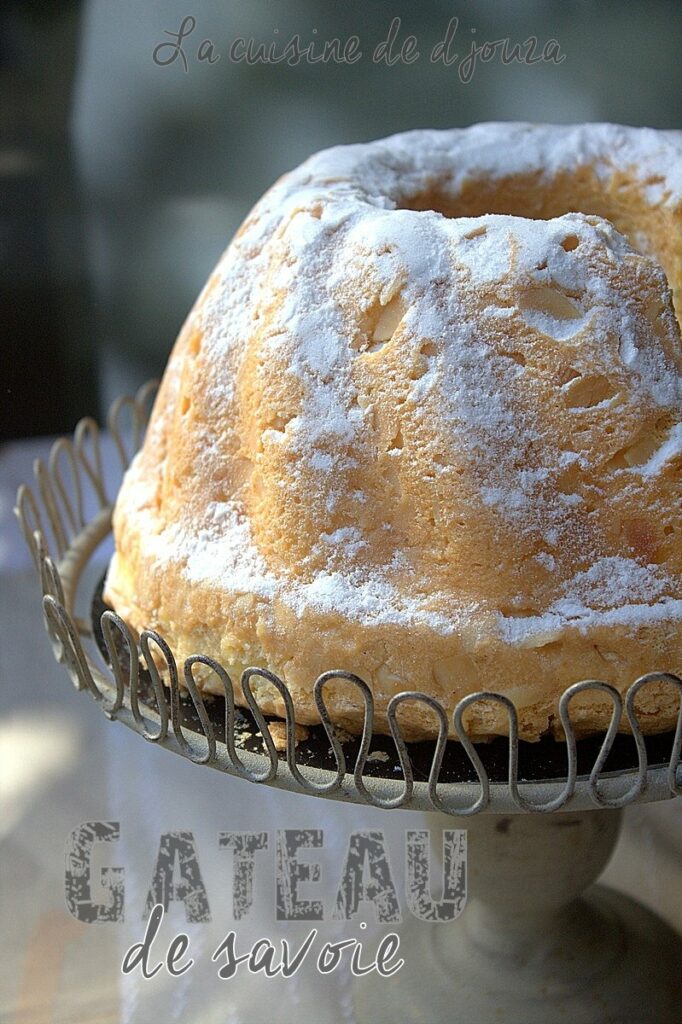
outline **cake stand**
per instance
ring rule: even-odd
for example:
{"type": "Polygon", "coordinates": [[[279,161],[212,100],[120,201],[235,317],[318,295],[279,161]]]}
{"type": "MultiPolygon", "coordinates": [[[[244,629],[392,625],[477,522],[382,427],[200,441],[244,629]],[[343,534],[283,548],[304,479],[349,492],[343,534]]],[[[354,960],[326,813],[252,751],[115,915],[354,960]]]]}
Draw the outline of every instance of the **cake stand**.
{"type": "Polygon", "coordinates": [[[408,920],[399,928],[406,965],[390,982],[372,975],[352,981],[356,1020],[369,1024],[408,1022],[474,1024],[546,1024],[547,1020],[591,1024],[637,1020],[638,1024],[680,1024],[682,939],[654,914],[626,896],[594,884],[615,846],[624,807],[632,803],[668,799],[682,794],[682,705],[675,733],[644,737],[637,718],[637,693],[648,684],[675,686],[682,700],[682,680],[672,675],[654,672],[633,682],[623,700],[616,689],[598,680],[581,681],[565,690],[559,708],[566,741],[519,742],[515,706],[504,696],[486,690],[466,696],[454,711],[454,726],[462,742],[449,742],[447,713],[433,697],[412,691],[396,695],[388,710],[391,737],[373,736],[373,698],[367,683],[342,669],[327,672],[316,681],[315,696],[322,723],[296,744],[292,698],[284,682],[263,668],[248,669],[241,679],[249,709],[236,708],[232,680],[221,665],[198,653],[179,666],[162,636],[147,630],[136,640],[123,620],[101,603],[101,579],[111,545],[111,498],[118,484],[105,479],[103,446],[113,447],[122,472],[141,439],[154,386],[149,384],[134,398],[119,399],[110,412],[106,436],[92,419],[80,421],[73,438],[57,440],[47,463],[35,463],[36,488],[20,487],[16,512],[40,580],[45,625],[57,660],[66,667],[75,685],[95,698],[107,717],[128,726],[148,741],[187,759],[250,781],[329,799],[368,803],[392,812],[402,809],[429,810],[431,828],[467,828],[468,903],[461,919],[448,925],[408,920]],[[355,685],[364,717],[363,737],[351,741],[338,735],[327,713],[325,695],[338,677],[355,685]],[[613,702],[612,718],[605,737],[576,740],[569,707],[578,693],[598,689],[613,702]],[[461,721],[471,703],[497,700],[509,715],[509,736],[485,745],[470,742],[461,721]],[[250,684],[254,676],[266,676],[280,691],[286,708],[286,752],[277,751],[272,724],[261,712],[250,684]],[[407,744],[401,735],[399,707],[406,701],[420,701],[429,706],[440,731],[436,743],[407,744]],[[226,697],[205,701],[194,682],[197,666],[217,676],[226,697]],[[629,722],[630,735],[618,732],[623,713],[629,722]]]}

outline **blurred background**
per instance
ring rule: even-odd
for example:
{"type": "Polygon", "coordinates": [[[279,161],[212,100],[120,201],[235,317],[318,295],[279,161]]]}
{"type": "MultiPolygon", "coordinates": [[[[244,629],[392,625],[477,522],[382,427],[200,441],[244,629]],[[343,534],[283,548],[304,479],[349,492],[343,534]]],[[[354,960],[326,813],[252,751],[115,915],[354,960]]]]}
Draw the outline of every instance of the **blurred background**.
{"type": "MultiPolygon", "coordinates": [[[[326,802],[250,785],[150,749],[131,731],[109,724],[94,701],[70,690],[46,640],[33,565],[11,514],[18,483],[30,480],[33,459],[48,457],[47,435],[71,432],[78,417],[103,414],[114,397],[161,373],[179,327],[212,267],[247,211],[274,179],[322,146],[370,139],[409,128],[462,126],[480,120],[597,121],[682,128],[682,1],[662,0],[635,3],[604,0],[421,0],[417,3],[347,0],[2,0],[0,6],[0,805],[0,1013],[7,1024],[141,1024],[164,1020],[208,1024],[351,1020],[345,975],[314,985],[307,974],[284,990],[269,981],[267,1014],[257,978],[226,989],[209,962],[212,932],[188,925],[202,973],[151,985],[118,970],[125,947],[141,938],[141,916],[159,836],[171,827],[194,830],[218,930],[229,917],[228,862],[216,842],[217,829],[305,828],[325,822],[324,878],[333,877],[350,828],[383,827],[400,866],[405,827],[427,827],[425,815],[326,802]],[[64,843],[72,827],[85,820],[121,821],[121,838],[105,863],[125,865],[127,901],[125,926],[93,928],[69,917],[64,904],[64,843]],[[266,64],[229,60],[230,47],[237,38],[280,44],[298,33],[302,44],[358,35],[363,58],[353,64],[266,64]],[[429,56],[453,17],[459,19],[453,50],[464,57],[474,45],[508,38],[512,47],[535,35],[540,50],[553,37],[564,61],[505,66],[498,58],[477,64],[468,83],[461,82],[458,64],[430,63],[429,56]],[[400,16],[399,44],[414,33],[421,56],[412,63],[372,64],[371,54],[400,16]],[[188,70],[179,57],[161,67],[152,57],[171,60],[173,35],[188,16],[196,26],[184,44],[188,70]],[[196,60],[202,41],[212,40],[214,63],[196,60]]],[[[636,897],[682,930],[682,801],[629,808],[621,840],[603,881],[636,897]]],[[[244,931],[244,947],[273,929],[272,882],[258,875],[259,901],[244,931]]],[[[105,437],[104,464],[113,494],[118,455],[105,437]]]]}
{"type": "MultiPolygon", "coordinates": [[[[637,4],[604,0],[501,0],[396,2],[291,0],[5,0],[0,8],[0,177],[4,199],[0,216],[2,331],[0,439],[69,431],[80,415],[101,413],[113,398],[161,372],[180,325],[216,259],[255,200],[275,178],[321,147],[376,137],[409,128],[458,126],[485,119],[568,122],[600,120],[680,128],[682,2],[670,0],[637,4]],[[457,65],[432,64],[428,56],[454,16],[459,19],[454,50],[464,56],[473,43],[508,38],[513,45],[536,35],[540,48],[553,37],[566,60],[525,65],[479,62],[468,84],[460,80],[457,65]],[[235,38],[280,45],[298,32],[302,44],[358,35],[363,57],[354,64],[251,64],[229,58],[235,38]],[[373,65],[370,55],[396,16],[401,18],[399,41],[414,33],[421,56],[411,64],[373,65]],[[180,56],[161,67],[152,57],[157,46],[171,41],[188,15],[196,24],[183,43],[187,70],[180,56]],[[196,59],[202,40],[212,41],[214,63],[196,59]]],[[[156,55],[170,61],[172,46],[156,55]]]]}

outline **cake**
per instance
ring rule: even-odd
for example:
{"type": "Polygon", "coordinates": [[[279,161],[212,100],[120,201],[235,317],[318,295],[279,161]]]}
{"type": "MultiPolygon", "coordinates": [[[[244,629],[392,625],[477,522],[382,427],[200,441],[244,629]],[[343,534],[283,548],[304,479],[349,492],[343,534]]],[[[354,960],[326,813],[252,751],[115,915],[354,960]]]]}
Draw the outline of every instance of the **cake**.
{"type": "MultiPolygon", "coordinates": [[[[312,690],[319,674],[336,669],[357,673],[373,690],[376,731],[387,731],[386,708],[393,695],[406,690],[430,694],[450,713],[463,695],[482,690],[505,694],[517,708],[520,738],[560,735],[558,697],[574,681],[597,678],[625,691],[644,672],[682,673],[682,352],[678,319],[682,305],[682,132],[599,124],[559,126],[495,123],[448,131],[413,131],[367,144],[337,147],[319,153],[275,183],[245,220],[196,301],[171,354],[143,444],[125,476],[114,512],[115,553],[106,580],[106,598],[136,631],[156,629],[179,659],[204,652],[228,669],[241,703],[240,674],[245,667],[266,667],[288,684],[298,724],[320,721],[312,690]]],[[[668,682],[652,682],[640,692],[636,709],[645,732],[673,727],[680,697],[668,682]]],[[[333,681],[324,692],[332,719],[351,733],[362,727],[363,703],[353,684],[333,681]]],[[[578,735],[606,728],[613,708],[607,693],[578,695],[570,707],[578,735]]],[[[508,732],[508,715],[499,703],[484,700],[468,708],[464,724],[474,739],[508,732]]],[[[436,716],[424,703],[406,702],[398,715],[406,739],[429,738],[438,730],[436,716]]],[[[273,682],[254,675],[251,686],[264,713],[283,716],[284,704],[273,682]]],[[[207,692],[223,692],[216,674],[206,670],[198,684],[207,692]]]]}

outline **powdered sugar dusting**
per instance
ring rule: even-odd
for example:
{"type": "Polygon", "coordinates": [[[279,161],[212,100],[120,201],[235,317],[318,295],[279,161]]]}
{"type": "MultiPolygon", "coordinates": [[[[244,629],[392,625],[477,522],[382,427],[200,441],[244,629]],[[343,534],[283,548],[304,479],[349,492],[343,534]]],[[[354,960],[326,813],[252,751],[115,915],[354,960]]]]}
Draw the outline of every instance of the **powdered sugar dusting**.
{"type": "Polygon", "coordinates": [[[645,464],[637,467],[635,471],[645,478],[652,477],[662,470],[670,461],[682,455],[682,422],[674,425],[665,441],[645,464]]]}
{"type": "MultiPolygon", "coordinates": [[[[590,431],[589,416],[611,402],[623,420],[680,410],[682,379],[671,355],[674,324],[663,320],[669,347],[651,343],[652,327],[635,304],[643,265],[664,306],[669,298],[662,268],[638,255],[607,221],[575,212],[545,221],[499,214],[448,218],[433,210],[410,209],[408,200],[438,183],[452,197],[469,181],[538,172],[545,178],[588,165],[606,182],[617,169],[632,168],[651,203],[669,206],[682,201],[682,134],[602,125],[563,128],[521,125],[482,125],[450,132],[414,132],[369,144],[325,150],[276,184],[257,206],[217,267],[215,284],[198,305],[204,360],[219,369],[206,380],[213,420],[225,449],[241,450],[239,377],[255,348],[265,377],[271,360],[297,395],[277,427],[264,427],[253,463],[256,471],[267,447],[295,468],[281,490],[297,487],[315,512],[315,542],[291,572],[275,571],[261,550],[244,501],[237,493],[197,511],[197,516],[153,528],[152,499],[134,462],[125,485],[150,559],[178,562],[185,577],[266,603],[280,601],[300,617],[309,609],[369,624],[418,624],[447,636],[483,612],[479,605],[452,591],[430,590],[411,566],[410,538],[383,520],[385,511],[361,475],[385,454],[373,393],[384,372],[366,370],[397,335],[410,377],[404,404],[412,433],[441,448],[430,479],[444,478],[470,521],[482,518],[493,535],[498,523],[530,547],[537,572],[561,573],[561,548],[575,538],[576,511],[585,503],[579,473],[593,469],[595,442],[576,440],[590,431]],[[560,381],[553,386],[554,418],[538,416],[539,382],[568,369],[566,386],[596,373],[614,386],[607,399],[569,406],[560,381]],[[568,452],[557,436],[556,423],[575,425],[575,445],[568,452]],[[550,369],[532,363],[542,346],[552,354],[550,369]],[[378,558],[367,537],[384,529],[378,558]],[[363,527],[355,523],[353,509],[364,509],[363,527]],[[624,298],[623,274],[632,286],[624,298]]],[[[582,571],[556,585],[543,615],[511,616],[493,609],[498,637],[512,645],[555,630],[614,624],[630,626],[682,616],[682,602],[661,567],[605,553],[597,547],[580,552],[582,571]]],[[[391,500],[410,516],[410,442],[400,441],[390,452],[396,482],[391,500]]],[[[676,424],[649,461],[631,470],[646,482],[667,466],[682,448],[682,425],[676,424]]],[[[268,493],[269,513],[275,519],[287,496],[268,493]]],[[[221,458],[207,436],[205,465],[221,458]]]]}
{"type": "Polygon", "coordinates": [[[616,168],[631,169],[642,182],[648,203],[676,206],[682,198],[681,131],[664,131],[599,123],[561,126],[490,122],[450,131],[418,130],[392,136],[368,145],[337,147],[318,153],[302,166],[301,172],[319,179],[363,177],[377,196],[393,195],[393,190],[401,187],[416,194],[427,175],[447,178],[454,193],[470,178],[493,180],[519,175],[540,175],[549,180],[564,171],[588,165],[604,180],[608,180],[616,168]]]}
{"type": "Polygon", "coordinates": [[[580,572],[564,586],[564,596],[552,603],[543,615],[511,616],[499,614],[498,623],[501,638],[507,643],[529,645],[536,637],[552,640],[567,629],[577,630],[584,634],[598,627],[618,626],[633,630],[655,623],[671,621],[682,616],[682,600],[669,594],[670,583],[656,574],[656,566],[645,566],[626,558],[612,557],[601,559],[585,572],[580,572]]]}
{"type": "MultiPolygon", "coordinates": [[[[588,570],[578,573],[566,587],[566,597],[563,602],[578,601],[591,608],[610,608],[614,603],[614,592],[620,599],[630,603],[651,603],[663,595],[666,589],[666,581],[658,576],[654,567],[642,565],[633,560],[620,556],[603,558],[594,563],[588,570]]],[[[569,606],[565,603],[561,606],[565,608],[569,606]]]]}
{"type": "Polygon", "coordinates": [[[563,596],[551,604],[545,614],[522,617],[498,615],[497,623],[501,637],[508,643],[527,644],[535,637],[547,638],[568,628],[585,633],[593,627],[616,625],[633,629],[652,623],[682,617],[682,601],[671,594],[671,581],[660,574],[657,566],[644,566],[633,560],[618,556],[599,559],[588,570],[578,573],[563,586],[563,596]]]}
{"type": "MultiPolygon", "coordinates": [[[[182,574],[188,581],[218,583],[224,591],[235,595],[246,594],[269,601],[280,600],[300,616],[310,607],[319,612],[341,614],[363,624],[421,624],[443,635],[452,634],[465,609],[454,609],[454,615],[446,616],[431,609],[427,599],[411,598],[397,590],[390,580],[388,573],[377,572],[369,579],[358,574],[335,572],[319,572],[309,581],[275,574],[253,543],[248,520],[230,503],[211,503],[206,510],[205,526],[190,531],[178,525],[166,528],[161,534],[151,534],[146,541],[146,553],[149,558],[176,562],[182,566],[182,574]]],[[[323,535],[322,539],[327,545],[362,546],[363,542],[357,531],[337,531],[337,535],[323,535]]]]}

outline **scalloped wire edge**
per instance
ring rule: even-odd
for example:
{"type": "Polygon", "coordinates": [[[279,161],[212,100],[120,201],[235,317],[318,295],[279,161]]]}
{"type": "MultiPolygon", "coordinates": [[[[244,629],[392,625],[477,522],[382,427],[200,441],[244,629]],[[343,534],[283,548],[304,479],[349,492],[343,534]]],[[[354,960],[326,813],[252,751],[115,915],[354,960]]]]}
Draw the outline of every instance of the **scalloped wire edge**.
{"type": "MultiPolygon", "coordinates": [[[[423,704],[438,717],[438,733],[427,784],[429,800],[433,810],[466,817],[489,808],[491,780],[463,723],[464,712],[480,701],[502,704],[509,720],[509,755],[507,785],[510,798],[519,811],[547,813],[566,807],[574,796],[578,777],[576,738],[569,712],[570,701],[578,694],[593,691],[606,693],[614,704],[610,723],[588,781],[590,799],[596,807],[616,809],[634,802],[646,794],[648,761],[644,738],[635,709],[635,696],[650,682],[668,682],[680,692],[680,707],[671,757],[667,769],[667,785],[671,795],[682,795],[682,780],[677,781],[682,755],[682,679],[670,673],[652,672],[640,677],[629,686],[624,699],[615,687],[599,680],[582,680],[567,688],[560,698],[559,714],[566,741],[567,773],[562,792],[543,803],[530,800],[520,791],[518,777],[518,716],[514,704],[503,694],[482,690],[460,699],[452,714],[454,731],[465,750],[478,781],[479,793],[468,805],[456,806],[438,794],[439,776],[448,737],[448,713],[434,697],[418,691],[405,691],[393,696],[387,708],[387,720],[403,773],[403,790],[395,797],[383,799],[366,788],[364,772],[373,736],[374,700],[370,687],[360,677],[344,670],[332,670],[319,675],[312,693],[336,763],[336,777],[322,785],[305,776],[295,758],[295,724],[293,700],[286,684],[267,668],[245,668],[240,680],[241,690],[260,731],[269,763],[262,771],[250,771],[237,753],[234,736],[235,710],[234,684],[225,668],[209,656],[197,653],[184,660],[182,676],[200,722],[207,750],[197,756],[185,737],[180,720],[180,679],[174,654],[158,632],[144,629],[137,644],[131,629],[117,613],[105,610],[100,620],[116,694],[111,700],[98,688],[79,634],[91,631],[67,610],[62,578],[47,541],[40,511],[46,515],[59,561],[65,557],[75,537],[87,526],[84,514],[84,486],[88,484],[101,512],[110,507],[104,478],[100,427],[89,417],[78,422],[73,438],[59,437],[52,446],[47,463],[37,458],[34,469],[42,510],[29,486],[20,486],[14,511],[40,579],[44,622],[57,661],[65,666],[76,688],[87,689],[112,721],[125,706],[126,690],[136,729],[149,742],[164,743],[171,729],[182,754],[196,763],[215,766],[217,745],[214,731],[193,673],[194,665],[202,665],[220,678],[225,698],[225,744],[231,772],[254,783],[272,783],[281,765],[270,729],[250,682],[258,677],[276,688],[285,705],[286,764],[301,792],[313,795],[333,794],[341,788],[348,774],[345,753],[324,699],[324,688],[336,678],[354,684],[364,703],[362,738],[352,774],[354,788],[364,802],[387,809],[409,806],[414,790],[414,770],[396,713],[401,704],[410,701],[423,704]],[[607,797],[598,786],[622,718],[623,705],[637,750],[638,766],[632,785],[618,797],[607,797]],[[152,681],[158,722],[155,732],[148,728],[139,704],[139,661],[143,659],[152,681]],[[157,647],[171,686],[165,688],[149,643],[157,647]],[[127,670],[123,665],[113,638],[117,629],[127,653],[127,670]],[[67,457],[73,490],[70,495],[59,464],[67,457]]],[[[112,406],[106,420],[124,473],[142,440],[157,382],[149,381],[133,396],[121,396],[112,406]],[[132,453],[127,452],[122,421],[124,410],[129,413],[132,429],[132,453]]]]}

